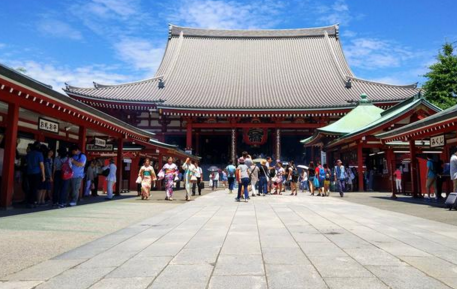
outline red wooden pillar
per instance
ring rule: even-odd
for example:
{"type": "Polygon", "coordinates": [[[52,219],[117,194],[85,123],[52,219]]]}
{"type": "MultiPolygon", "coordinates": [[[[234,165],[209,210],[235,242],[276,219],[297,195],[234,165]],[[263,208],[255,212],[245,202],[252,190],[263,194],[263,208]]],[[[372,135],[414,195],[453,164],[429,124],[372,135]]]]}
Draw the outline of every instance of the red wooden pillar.
{"type": "Polygon", "coordinates": [[[81,152],[85,153],[86,151],[86,137],[87,131],[85,127],[84,126],[80,126],[79,128],[78,139],[78,144],[80,148],[81,152]]]}
{"type": "Polygon", "coordinates": [[[358,180],[359,184],[358,184],[360,193],[361,192],[364,191],[364,183],[363,164],[363,143],[361,142],[360,141],[357,145],[357,154],[358,172],[358,180]]]}
{"type": "Polygon", "coordinates": [[[186,148],[190,150],[192,149],[192,121],[193,120],[189,119],[187,121],[186,139],[186,148]]]}
{"type": "Polygon", "coordinates": [[[5,138],[4,158],[3,163],[3,170],[1,188],[0,203],[0,207],[3,209],[7,209],[11,205],[12,201],[14,178],[14,165],[16,149],[18,127],[19,115],[19,104],[9,104],[8,107],[7,119],[6,120],[9,125],[6,127],[5,138]]]}
{"type": "Polygon", "coordinates": [[[123,175],[123,144],[124,140],[122,136],[118,139],[117,159],[117,172],[116,180],[117,178],[116,187],[116,195],[120,195],[122,187],[123,175]]]}
{"type": "Polygon", "coordinates": [[[395,157],[392,149],[388,149],[386,152],[387,164],[388,174],[390,178],[391,182],[390,182],[393,195],[395,195],[395,193],[402,193],[397,191],[396,190],[395,179],[393,175],[395,171],[395,157]]]}
{"type": "Polygon", "coordinates": [[[411,180],[412,196],[415,197],[419,197],[418,193],[419,193],[418,187],[419,183],[417,177],[417,169],[416,150],[415,143],[414,139],[409,141],[409,146],[411,158],[411,180]]]}

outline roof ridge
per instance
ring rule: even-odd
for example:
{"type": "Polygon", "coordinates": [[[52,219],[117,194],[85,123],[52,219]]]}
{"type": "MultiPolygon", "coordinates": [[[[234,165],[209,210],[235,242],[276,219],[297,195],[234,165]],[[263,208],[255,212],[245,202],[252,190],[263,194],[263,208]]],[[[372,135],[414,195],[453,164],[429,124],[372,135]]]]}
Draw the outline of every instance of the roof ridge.
{"type": "Polygon", "coordinates": [[[369,80],[353,76],[354,77],[350,77],[351,80],[361,81],[362,82],[376,84],[386,86],[402,88],[417,88],[417,86],[418,82],[412,84],[400,85],[392,84],[381,82],[369,80]]]}
{"type": "Polygon", "coordinates": [[[163,78],[164,80],[173,73],[175,67],[180,53],[181,48],[183,43],[184,35],[183,31],[181,31],[178,42],[177,46],[174,52],[171,60],[170,63],[165,71],[163,75],[163,78]]]}
{"type": "Polygon", "coordinates": [[[283,37],[312,36],[316,36],[318,35],[323,36],[325,31],[331,32],[331,35],[338,35],[339,28],[338,24],[328,26],[304,28],[280,29],[217,29],[203,28],[180,26],[172,24],[169,24],[169,37],[174,36],[178,36],[183,30],[185,35],[189,36],[210,37],[257,37],[261,38],[264,37],[268,38],[283,37]]]}
{"type": "Polygon", "coordinates": [[[343,81],[346,82],[348,77],[343,71],[337,60],[336,55],[332,47],[331,46],[327,31],[325,31],[324,36],[326,39],[327,46],[331,53],[333,62],[336,66],[339,73],[342,78],[343,81]]]}
{"type": "Polygon", "coordinates": [[[157,76],[150,78],[131,82],[127,82],[118,84],[112,84],[110,85],[93,82],[94,86],[95,87],[83,87],[73,86],[66,83],[66,88],[62,90],[67,91],[74,89],[89,89],[106,88],[110,88],[127,86],[139,84],[147,82],[154,81],[161,79],[163,79],[164,75],[159,75],[161,76],[157,76]]]}

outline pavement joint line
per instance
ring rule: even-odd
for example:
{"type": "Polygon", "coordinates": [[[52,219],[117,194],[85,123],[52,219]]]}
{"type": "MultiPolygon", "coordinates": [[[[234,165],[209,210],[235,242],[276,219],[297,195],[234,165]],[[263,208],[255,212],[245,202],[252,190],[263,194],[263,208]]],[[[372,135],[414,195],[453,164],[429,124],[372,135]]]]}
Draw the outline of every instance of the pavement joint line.
{"type": "MultiPolygon", "coordinates": [[[[108,248],[102,252],[93,256],[85,261],[74,266],[56,275],[49,279],[45,280],[43,284],[48,281],[59,276],[72,269],[85,263],[99,255],[102,254],[118,245],[142,233],[151,228],[145,228],[145,230],[143,230],[119,243],[112,246],[108,248]]],[[[110,271],[99,279],[90,285],[91,286],[95,284],[103,279],[112,272],[129,260],[147,248],[147,247],[142,250],[121,264],[117,267],[115,267],[110,271]]],[[[159,222],[159,223],[167,220],[171,218],[173,216],[170,216],[159,222]]],[[[124,228],[119,230],[108,235],[107,236],[114,234],[124,229],[126,228],[124,228]]],[[[187,220],[185,220],[174,227],[172,228],[174,228],[186,221],[187,220]]],[[[196,214],[204,208],[200,208],[202,209],[196,212],[192,215],[192,216],[196,214]]],[[[140,222],[136,224],[131,225],[133,226],[138,224],[142,222],[140,222]]],[[[157,217],[155,216],[150,219],[157,217]]],[[[157,240],[153,242],[154,244],[157,240]]],[[[188,210],[189,208],[185,209],[188,210]]],[[[130,227],[129,225],[127,228],[130,227]]],[[[32,267],[34,266],[29,266],[32,267]]]]}
{"type": "MultiPolygon", "coordinates": [[[[291,236],[297,245],[300,250],[305,256],[316,271],[319,275],[327,287],[328,288],[330,288],[325,279],[312,261],[309,257],[303,250],[293,235],[290,231],[290,230],[286,225],[279,215],[275,209],[271,206],[273,211],[291,236]]],[[[302,218],[305,222],[309,224],[317,230],[313,225],[308,222],[303,218],[302,218]]],[[[293,210],[288,207],[291,211],[295,213],[293,210]]]]}
{"type": "MultiPolygon", "coordinates": [[[[373,226],[373,227],[347,217],[341,217],[339,218],[344,218],[351,221],[356,223],[363,227],[365,227],[385,236],[386,236],[408,246],[431,255],[443,261],[448,262],[449,261],[426,251],[418,247],[411,244],[406,243],[402,240],[383,232],[377,230],[376,227],[380,227],[382,226],[387,228],[391,228],[396,229],[390,225],[380,222],[376,222],[377,226],[373,226]]],[[[413,236],[421,239],[435,244],[438,246],[445,246],[448,250],[457,252],[456,248],[449,247],[445,245],[438,243],[433,240],[422,237],[424,236],[417,235],[412,232],[405,230],[405,232],[413,236]]],[[[379,247],[375,244],[361,237],[358,237],[368,242],[374,246],[384,251],[383,249],[379,247]]],[[[434,235],[434,232],[426,229],[421,229],[427,231],[434,235]]],[[[397,258],[396,256],[386,251],[387,253],[397,258]]],[[[346,229],[345,230],[352,234],[354,234],[346,229]]],[[[334,222],[329,220],[330,222],[334,223],[334,222]]],[[[400,257],[399,259],[403,261],[400,257]]],[[[327,219],[329,218],[323,217],[325,218],[327,219]]],[[[426,272],[423,273],[427,274],[426,272]]]]}
{"type": "Polygon", "coordinates": [[[229,225],[223,241],[218,253],[212,270],[206,286],[204,287],[207,289],[209,289],[209,286],[213,277],[214,272],[218,261],[223,248],[226,241],[229,233],[233,223],[235,219],[236,213],[238,212],[239,204],[238,204],[232,216],[231,221],[229,225]]]}
{"type": "MultiPolygon", "coordinates": [[[[434,277],[430,275],[422,270],[404,261],[403,259],[392,254],[379,247],[375,244],[351,232],[345,228],[317,212],[308,207],[306,208],[322,218],[323,218],[341,228],[351,234],[354,235],[386,253],[399,260],[406,263],[410,266],[423,273],[427,276],[439,282],[445,286],[450,287],[441,280],[434,277]]],[[[367,268],[350,255],[346,250],[342,248],[335,243],[324,234],[327,239],[338,247],[342,250],[352,259],[363,267],[372,274],[384,284],[388,287],[391,287],[382,280],[368,268],[367,268]]],[[[346,217],[342,217],[349,220],[350,220],[379,233],[394,239],[406,245],[414,248],[418,250],[424,251],[420,249],[395,238],[378,231],[363,224],[357,221],[350,219],[346,217]]],[[[435,257],[440,259],[442,258],[432,255],[435,257]]],[[[447,262],[446,260],[442,259],[442,260],[447,262]]]]}
{"type": "Polygon", "coordinates": [[[261,235],[260,237],[260,232],[257,215],[257,208],[255,204],[254,205],[254,209],[256,221],[257,231],[259,237],[259,241],[262,258],[264,271],[265,273],[265,280],[267,288],[267,289],[270,288],[269,282],[267,274],[267,272],[264,255],[263,253],[261,235]]]}
{"type": "MultiPolygon", "coordinates": [[[[176,254],[173,258],[170,259],[164,267],[153,279],[148,285],[146,288],[150,288],[154,283],[157,279],[165,270],[169,266],[171,262],[183,249],[195,236],[212,218],[215,214],[221,210],[222,206],[217,206],[218,208],[198,230],[193,235],[176,254]]],[[[208,207],[209,206],[202,206],[201,208],[196,214],[208,207]]],[[[191,218],[191,217],[181,223],[180,224],[180,225],[185,222],[190,220],[191,218]]],[[[154,242],[154,243],[166,235],[166,234],[160,238],[154,242]]],[[[188,203],[186,203],[182,205],[186,205],[188,203]]],[[[191,216],[195,216],[195,214],[191,216]]],[[[167,234],[171,232],[171,231],[167,233],[167,234]]],[[[210,206],[212,205],[211,203],[210,206]]]]}
{"type": "MultiPolygon", "coordinates": [[[[316,227],[312,224],[308,222],[310,225],[318,231],[327,239],[337,247],[347,254],[349,258],[350,258],[361,266],[366,270],[372,274],[378,280],[389,288],[391,287],[387,284],[371,271],[353,257],[341,247],[330,239],[327,235],[323,233],[316,227]]],[[[313,213],[318,216],[332,223],[353,235],[356,235],[339,225],[329,220],[325,217],[313,210],[308,207],[304,206],[305,208],[313,213]]],[[[302,219],[305,220],[301,215],[297,214],[295,210],[291,207],[289,207],[292,212],[302,219]]],[[[329,288],[331,287],[327,284],[327,283],[323,277],[324,281],[329,288]]],[[[310,261],[313,265],[314,266],[313,262],[310,259],[310,261]]],[[[321,273],[318,270],[319,274],[321,273]]],[[[362,239],[364,238],[358,237],[362,239]]],[[[396,258],[398,257],[393,256],[396,258]]],[[[308,257],[306,254],[305,255],[308,257]]]]}

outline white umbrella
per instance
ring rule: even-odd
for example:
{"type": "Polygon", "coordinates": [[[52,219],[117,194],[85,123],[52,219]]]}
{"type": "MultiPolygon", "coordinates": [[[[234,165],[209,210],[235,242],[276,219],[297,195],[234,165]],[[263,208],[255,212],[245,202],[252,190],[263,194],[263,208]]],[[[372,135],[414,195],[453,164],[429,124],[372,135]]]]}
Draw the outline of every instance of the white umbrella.
{"type": "Polygon", "coordinates": [[[307,170],[309,169],[307,166],[303,165],[299,165],[296,167],[301,168],[307,170]]]}

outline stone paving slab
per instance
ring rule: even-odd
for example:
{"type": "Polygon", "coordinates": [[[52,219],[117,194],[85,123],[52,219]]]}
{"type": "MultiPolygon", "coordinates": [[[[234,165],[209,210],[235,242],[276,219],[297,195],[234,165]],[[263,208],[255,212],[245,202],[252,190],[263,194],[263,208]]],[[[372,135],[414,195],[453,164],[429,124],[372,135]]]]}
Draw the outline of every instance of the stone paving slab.
{"type": "Polygon", "coordinates": [[[242,288],[274,289],[301,288],[352,288],[396,289],[421,288],[457,288],[457,227],[420,218],[348,202],[339,198],[319,198],[301,194],[297,197],[273,196],[254,198],[248,203],[236,203],[226,191],[218,191],[160,214],[25,270],[6,276],[0,284],[0,288],[153,288],[187,289],[242,288]]]}

